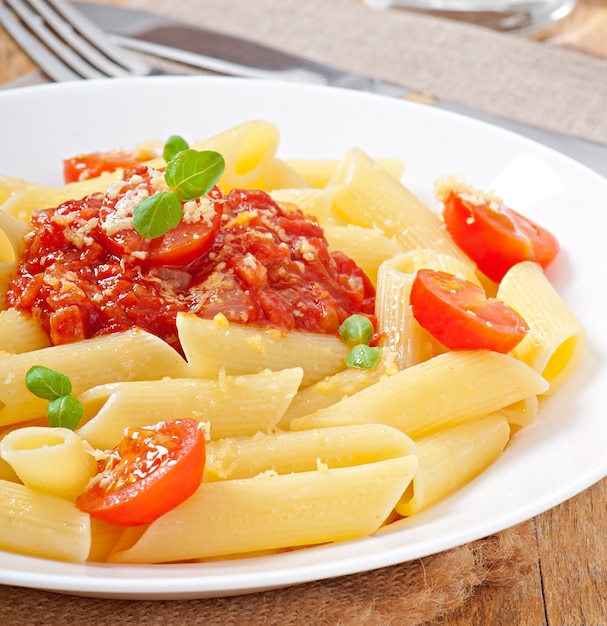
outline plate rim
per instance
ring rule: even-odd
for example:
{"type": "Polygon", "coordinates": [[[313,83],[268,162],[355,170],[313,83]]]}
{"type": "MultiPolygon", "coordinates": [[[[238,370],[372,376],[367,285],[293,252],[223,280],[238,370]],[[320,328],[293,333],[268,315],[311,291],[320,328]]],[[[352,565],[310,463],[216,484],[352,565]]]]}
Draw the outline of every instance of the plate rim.
{"type": "MultiPolygon", "coordinates": [[[[143,566],[125,566],[90,564],[74,564],[74,574],[57,572],[32,578],[31,574],[0,565],[0,583],[96,597],[131,598],[135,596],[158,599],[180,597],[215,597],[247,593],[352,574],[394,565],[456,547],[505,529],[531,518],[578,494],[607,475],[607,459],[604,466],[587,472],[569,485],[527,507],[526,511],[502,517],[499,525],[487,523],[478,527],[473,534],[459,533],[466,540],[452,545],[448,542],[421,551],[403,560],[397,556],[399,552],[395,550],[391,559],[378,562],[371,557],[365,557],[366,569],[361,570],[347,559],[340,560],[341,567],[325,565],[321,572],[315,563],[280,570],[281,581],[260,586],[258,581],[259,571],[252,571],[239,578],[230,573],[233,584],[229,586],[227,578],[214,574],[219,584],[212,585],[199,564],[194,564],[203,573],[172,579],[169,587],[182,587],[169,590],[161,589],[163,578],[131,577],[128,581],[102,572],[116,571],[116,567],[145,571],[149,568],[171,570],[174,566],[155,565],[143,566]],[[142,590],[142,584],[152,588],[149,594],[142,590]],[[82,577],[76,570],[87,570],[82,577]]],[[[401,107],[403,111],[422,111],[425,105],[404,101],[398,101],[374,94],[350,91],[338,88],[260,80],[202,76],[171,76],[87,81],[68,85],[55,83],[0,90],[0,112],[5,102],[13,98],[27,98],[73,90],[119,89],[125,85],[159,84],[166,81],[191,85],[204,84],[212,89],[222,84],[250,90],[252,84],[272,90],[280,90],[311,94],[322,98],[324,94],[339,94],[340,98],[372,102],[401,107]]],[[[447,111],[433,109],[432,115],[483,129],[483,132],[502,133],[515,141],[533,147],[533,151],[560,162],[565,166],[595,178],[595,182],[607,188],[607,181],[597,173],[572,159],[534,141],[503,129],[447,111]]],[[[39,562],[38,558],[0,552],[23,562],[24,568],[30,559],[39,562]]],[[[259,563],[255,560],[245,559],[247,565],[253,566],[259,563]]],[[[344,543],[344,545],[368,541],[367,538],[344,543]]],[[[305,550],[309,554],[316,548],[309,548],[305,550]]],[[[590,341],[588,349],[592,352],[593,345],[590,341]]]]}

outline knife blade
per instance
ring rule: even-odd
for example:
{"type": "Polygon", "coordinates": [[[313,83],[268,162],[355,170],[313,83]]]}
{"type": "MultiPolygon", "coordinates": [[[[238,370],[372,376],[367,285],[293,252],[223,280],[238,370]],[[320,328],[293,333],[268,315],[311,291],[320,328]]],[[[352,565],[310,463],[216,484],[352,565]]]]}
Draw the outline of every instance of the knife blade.
{"type": "MultiPolygon", "coordinates": [[[[413,92],[410,88],[350,72],[246,39],[143,11],[100,4],[75,2],[74,6],[111,36],[114,42],[126,48],[225,75],[293,81],[359,90],[402,99],[413,92]]],[[[607,177],[607,145],[524,123],[490,113],[456,102],[437,100],[432,106],[501,127],[543,144],[574,159],[607,177]]]]}

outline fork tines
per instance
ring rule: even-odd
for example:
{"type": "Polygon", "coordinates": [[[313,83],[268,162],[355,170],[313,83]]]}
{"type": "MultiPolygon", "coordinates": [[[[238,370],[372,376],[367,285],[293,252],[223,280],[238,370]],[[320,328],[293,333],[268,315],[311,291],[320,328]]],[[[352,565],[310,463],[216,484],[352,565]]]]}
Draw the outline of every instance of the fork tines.
{"type": "Polygon", "coordinates": [[[59,81],[86,78],[116,77],[134,75],[145,75],[151,72],[149,66],[133,55],[112,43],[104,32],[70,5],[62,0],[4,0],[4,5],[0,3],[0,21],[7,31],[30,57],[53,79],[59,81]]]}

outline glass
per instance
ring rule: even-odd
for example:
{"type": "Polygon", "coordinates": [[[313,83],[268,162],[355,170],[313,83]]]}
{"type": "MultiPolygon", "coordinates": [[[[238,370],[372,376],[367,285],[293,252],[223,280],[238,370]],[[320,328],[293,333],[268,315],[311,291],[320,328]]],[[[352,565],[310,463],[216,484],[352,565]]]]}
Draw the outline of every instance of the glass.
{"type": "Polygon", "coordinates": [[[364,0],[365,4],[377,8],[384,8],[397,7],[409,10],[472,23],[494,29],[498,31],[525,32],[540,30],[549,26],[569,14],[576,4],[578,0],[364,0]]]}

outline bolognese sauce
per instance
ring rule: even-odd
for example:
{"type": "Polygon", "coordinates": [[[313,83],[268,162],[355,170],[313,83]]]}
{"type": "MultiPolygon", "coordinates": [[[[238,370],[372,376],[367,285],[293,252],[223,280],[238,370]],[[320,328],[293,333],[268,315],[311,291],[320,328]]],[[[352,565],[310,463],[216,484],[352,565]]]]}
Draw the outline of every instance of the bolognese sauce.
{"type": "Polygon", "coordinates": [[[278,204],[265,191],[234,190],[224,195],[216,186],[205,197],[185,203],[181,223],[158,239],[144,239],[132,226],[133,207],[142,199],[158,192],[164,186],[162,172],[141,165],[126,169],[122,180],[112,183],[107,191],[34,212],[23,255],[7,292],[7,304],[37,317],[55,345],[138,327],[147,330],[179,348],[175,321],[178,312],[190,312],[208,319],[222,313],[230,322],[265,327],[337,334],[341,321],[356,312],[373,318],[375,290],[363,271],[342,252],[330,252],[321,226],[295,206],[278,204]]]}

